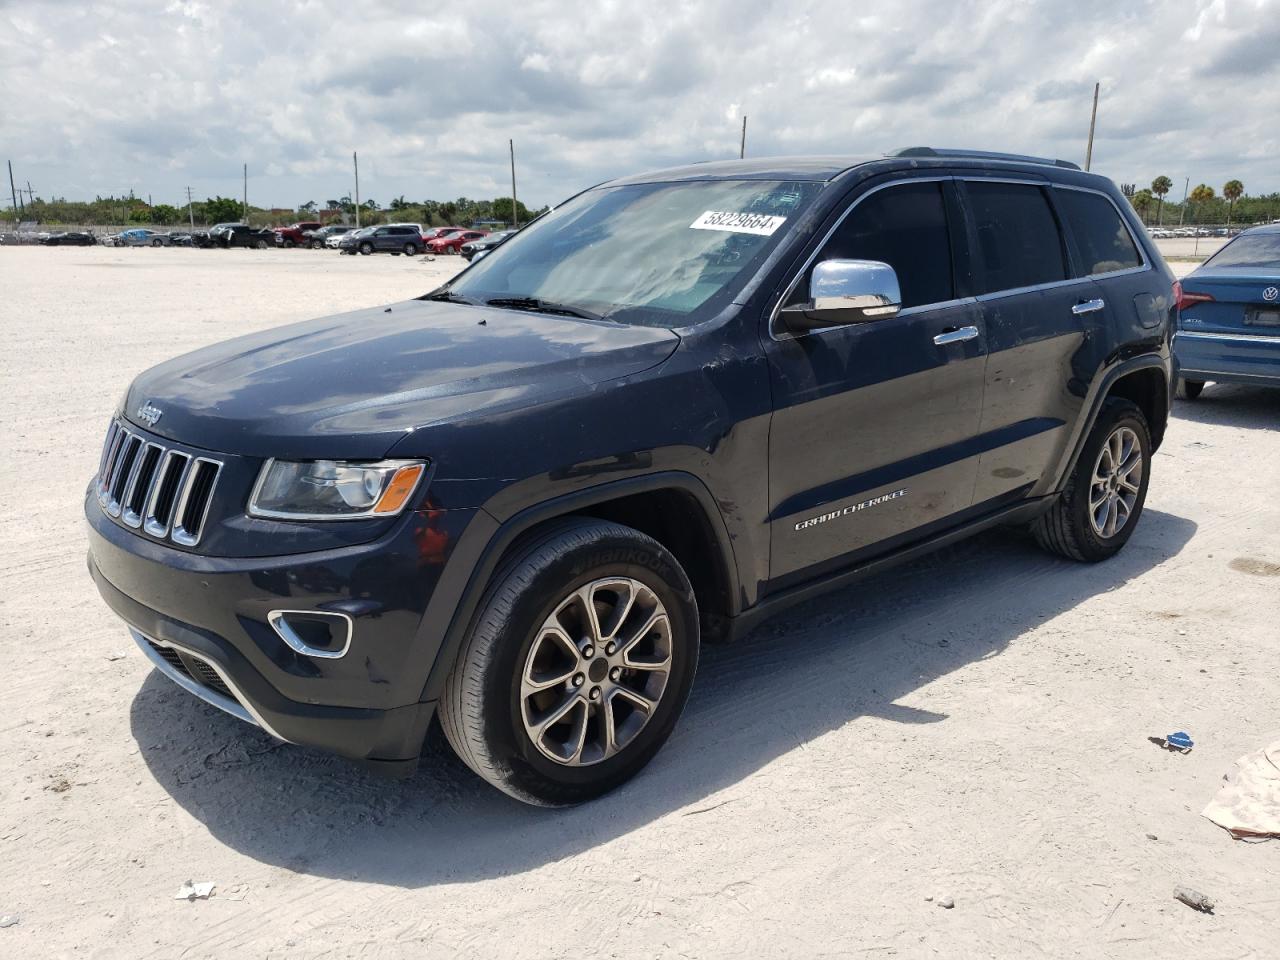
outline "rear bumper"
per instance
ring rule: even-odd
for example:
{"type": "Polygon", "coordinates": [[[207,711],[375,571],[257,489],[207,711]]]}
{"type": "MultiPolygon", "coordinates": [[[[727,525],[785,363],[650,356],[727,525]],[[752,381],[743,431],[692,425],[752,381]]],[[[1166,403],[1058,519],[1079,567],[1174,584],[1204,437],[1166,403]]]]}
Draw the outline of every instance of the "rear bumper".
{"type": "Polygon", "coordinates": [[[1230,334],[1180,330],[1175,334],[1173,348],[1179,367],[1179,375],[1184,379],[1280,386],[1280,336],[1249,334],[1230,334]]]}

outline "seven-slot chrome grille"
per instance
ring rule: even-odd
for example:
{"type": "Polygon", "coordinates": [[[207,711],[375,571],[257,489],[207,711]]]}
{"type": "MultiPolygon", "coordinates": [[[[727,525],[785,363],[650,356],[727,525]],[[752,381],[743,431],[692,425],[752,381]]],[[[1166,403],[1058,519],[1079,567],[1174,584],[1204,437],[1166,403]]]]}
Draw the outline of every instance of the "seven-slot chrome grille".
{"type": "Polygon", "coordinates": [[[200,541],[222,461],[167,447],[131,429],[118,420],[111,423],[104,446],[97,478],[97,495],[104,511],[131,528],[140,528],[150,535],[189,547],[200,541]]]}

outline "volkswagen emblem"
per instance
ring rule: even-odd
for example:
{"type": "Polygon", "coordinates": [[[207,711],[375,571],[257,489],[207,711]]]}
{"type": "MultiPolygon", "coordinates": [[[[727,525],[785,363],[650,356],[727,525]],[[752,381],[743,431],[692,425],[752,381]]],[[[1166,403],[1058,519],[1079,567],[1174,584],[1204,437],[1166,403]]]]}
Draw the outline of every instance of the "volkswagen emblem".
{"type": "Polygon", "coordinates": [[[1276,301],[1279,296],[1280,298],[1280,289],[1275,286],[1271,286],[1264,289],[1262,293],[1262,296],[1265,301],[1272,302],[1276,301]]]}
{"type": "Polygon", "coordinates": [[[137,418],[145,423],[149,426],[154,426],[162,416],[162,410],[148,401],[138,408],[136,414],[137,418]]]}

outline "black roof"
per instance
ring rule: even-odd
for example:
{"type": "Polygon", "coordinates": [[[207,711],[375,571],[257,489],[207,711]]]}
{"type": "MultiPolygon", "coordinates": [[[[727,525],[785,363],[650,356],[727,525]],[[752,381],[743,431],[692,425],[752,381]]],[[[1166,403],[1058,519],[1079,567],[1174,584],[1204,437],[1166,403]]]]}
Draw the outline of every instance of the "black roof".
{"type": "Polygon", "coordinates": [[[907,167],[959,166],[992,169],[1019,168],[1048,176],[1053,169],[1053,178],[1079,182],[1102,178],[1081,171],[1076,164],[1065,161],[1024,155],[974,150],[912,147],[878,157],[852,155],[773,157],[710,161],[645,172],[607,182],[612,186],[645,183],[708,180],[763,180],[829,182],[851,169],[875,165],[869,172],[907,167]]]}

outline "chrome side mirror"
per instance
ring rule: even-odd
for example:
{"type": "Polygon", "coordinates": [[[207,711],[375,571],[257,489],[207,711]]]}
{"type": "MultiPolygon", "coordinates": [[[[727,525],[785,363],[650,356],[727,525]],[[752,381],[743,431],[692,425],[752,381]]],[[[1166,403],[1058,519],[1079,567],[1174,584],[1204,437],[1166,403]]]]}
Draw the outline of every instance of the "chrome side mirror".
{"type": "Polygon", "coordinates": [[[896,271],[887,264],[879,261],[831,259],[819,262],[812,269],[807,302],[784,308],[781,315],[790,329],[800,331],[823,327],[865,322],[895,316],[901,308],[901,293],[896,271]]]}

